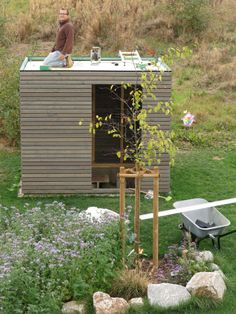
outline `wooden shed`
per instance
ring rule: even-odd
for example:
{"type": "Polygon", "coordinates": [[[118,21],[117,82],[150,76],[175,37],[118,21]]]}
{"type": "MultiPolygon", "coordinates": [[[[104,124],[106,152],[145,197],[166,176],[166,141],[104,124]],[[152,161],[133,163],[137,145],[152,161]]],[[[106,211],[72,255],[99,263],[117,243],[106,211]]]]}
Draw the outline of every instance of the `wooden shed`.
{"type": "MultiPolygon", "coordinates": [[[[117,176],[120,165],[131,166],[110,154],[115,145],[118,149],[122,142],[116,142],[110,137],[104,137],[104,133],[98,131],[95,136],[88,132],[89,125],[96,115],[111,111],[114,114],[121,115],[124,108],[119,100],[111,98],[109,86],[114,85],[120,86],[120,93],[124,93],[121,83],[137,84],[140,80],[140,76],[146,68],[136,68],[133,63],[125,64],[119,59],[104,58],[99,64],[91,64],[90,60],[85,58],[75,58],[73,68],[54,69],[49,71],[40,71],[43,58],[26,57],[20,69],[20,104],[21,138],[21,168],[22,180],[21,193],[26,194],[49,194],[98,193],[118,193],[119,183],[117,176]],[[79,127],[79,121],[83,118],[83,125],[79,127]]],[[[157,72],[163,71],[162,78],[155,90],[157,101],[169,102],[171,95],[171,70],[165,65],[160,63],[157,72]]],[[[170,191],[170,176],[169,159],[167,155],[163,155],[160,166],[160,192],[166,192],[170,191]]],[[[170,117],[158,111],[150,116],[150,123],[158,123],[164,131],[170,129],[170,117]]],[[[142,189],[152,189],[152,181],[145,180],[142,184],[142,189]]],[[[153,103],[153,99],[147,99],[143,106],[153,103]]],[[[151,60],[143,59],[143,63],[147,65],[151,60]]]]}

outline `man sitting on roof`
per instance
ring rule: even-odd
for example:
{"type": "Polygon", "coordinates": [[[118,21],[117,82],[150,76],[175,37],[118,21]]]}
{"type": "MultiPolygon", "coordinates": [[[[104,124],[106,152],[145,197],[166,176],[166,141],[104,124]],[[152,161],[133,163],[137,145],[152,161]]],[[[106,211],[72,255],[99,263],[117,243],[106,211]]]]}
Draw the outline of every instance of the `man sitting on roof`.
{"type": "Polygon", "coordinates": [[[54,67],[72,67],[73,63],[73,62],[70,55],[72,53],[74,38],[74,28],[72,24],[69,19],[69,12],[67,9],[61,8],[59,14],[59,27],[56,36],[56,41],[51,53],[46,57],[42,65],[46,65],[54,67]]]}

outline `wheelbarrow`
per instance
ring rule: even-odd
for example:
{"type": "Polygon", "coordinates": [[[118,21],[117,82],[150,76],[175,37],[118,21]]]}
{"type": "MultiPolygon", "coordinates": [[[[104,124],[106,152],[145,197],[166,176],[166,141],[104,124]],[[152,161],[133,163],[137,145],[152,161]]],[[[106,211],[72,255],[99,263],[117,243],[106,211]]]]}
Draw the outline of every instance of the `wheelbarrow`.
{"type": "MultiPolygon", "coordinates": [[[[220,250],[220,239],[225,236],[236,232],[236,229],[225,233],[223,233],[224,229],[230,225],[230,221],[221,213],[214,207],[211,207],[203,209],[181,213],[182,223],[179,227],[184,232],[190,232],[192,239],[196,244],[198,248],[200,241],[206,238],[210,238],[214,247],[220,250]]],[[[208,201],[204,199],[200,198],[191,199],[182,201],[178,201],[173,204],[175,209],[189,206],[201,204],[208,203],[208,201]]]]}

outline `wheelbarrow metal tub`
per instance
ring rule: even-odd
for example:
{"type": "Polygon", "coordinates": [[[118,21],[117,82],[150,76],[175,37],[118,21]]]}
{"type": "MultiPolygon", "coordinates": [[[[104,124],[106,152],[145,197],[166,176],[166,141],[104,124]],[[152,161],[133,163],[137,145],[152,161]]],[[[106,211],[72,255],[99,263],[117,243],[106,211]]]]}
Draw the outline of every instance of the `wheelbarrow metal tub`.
{"type": "MultiPolygon", "coordinates": [[[[209,207],[211,208],[197,210],[183,213],[181,213],[182,220],[185,228],[187,230],[200,239],[211,235],[215,236],[219,236],[223,231],[226,227],[230,225],[230,221],[214,207],[209,207]],[[214,227],[204,228],[201,227],[196,224],[196,220],[199,219],[205,223],[212,224],[214,223],[216,225],[214,227]]],[[[204,199],[200,198],[191,199],[182,201],[178,201],[173,204],[175,208],[187,207],[188,206],[206,203],[208,203],[208,201],[204,199]]]]}

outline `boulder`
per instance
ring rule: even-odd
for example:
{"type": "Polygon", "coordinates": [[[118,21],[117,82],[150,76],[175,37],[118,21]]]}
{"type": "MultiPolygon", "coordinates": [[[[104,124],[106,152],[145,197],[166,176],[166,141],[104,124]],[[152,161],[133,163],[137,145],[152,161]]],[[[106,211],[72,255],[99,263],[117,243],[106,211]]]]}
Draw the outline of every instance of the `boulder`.
{"type": "Polygon", "coordinates": [[[180,285],[166,283],[163,283],[159,284],[149,284],[148,287],[148,299],[150,304],[153,305],[157,305],[166,308],[170,307],[177,306],[182,303],[187,302],[191,297],[190,293],[188,292],[186,288],[180,285]]]}
{"type": "Polygon", "coordinates": [[[220,270],[220,268],[217,264],[213,263],[212,264],[211,262],[210,267],[212,271],[216,271],[220,270]]]}
{"type": "Polygon", "coordinates": [[[219,274],[225,282],[227,280],[227,278],[224,273],[223,273],[221,269],[215,271],[214,272],[219,274]]]}
{"type": "Polygon", "coordinates": [[[198,262],[213,262],[214,258],[214,257],[211,251],[199,251],[201,252],[197,252],[195,256],[195,260],[198,262]]]}
{"type": "Polygon", "coordinates": [[[211,263],[210,266],[212,271],[217,272],[221,275],[222,279],[227,280],[227,278],[220,268],[217,264],[211,263]]]}
{"type": "Polygon", "coordinates": [[[80,303],[75,301],[71,301],[66,303],[65,303],[62,308],[62,314],[85,314],[85,305],[84,303],[80,303]]]}
{"type": "Polygon", "coordinates": [[[95,313],[98,314],[108,314],[123,313],[127,310],[128,306],[128,304],[126,300],[122,298],[113,298],[109,296],[111,295],[101,292],[97,292],[93,294],[93,304],[95,309],[95,313]]]}
{"type": "Polygon", "coordinates": [[[143,305],[144,304],[143,300],[144,299],[140,297],[138,298],[134,298],[130,299],[128,303],[131,305],[143,305]]]}
{"type": "Polygon", "coordinates": [[[91,221],[96,220],[94,221],[102,222],[114,220],[119,220],[119,214],[111,210],[104,208],[93,207],[89,207],[88,209],[83,212],[81,212],[91,219],[91,221]]]}
{"type": "Polygon", "coordinates": [[[198,296],[205,296],[210,297],[214,299],[223,299],[224,293],[226,289],[226,286],[224,281],[222,277],[217,270],[213,272],[200,272],[195,274],[190,280],[187,284],[186,287],[191,294],[198,296]]]}

